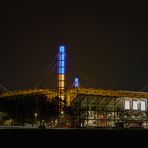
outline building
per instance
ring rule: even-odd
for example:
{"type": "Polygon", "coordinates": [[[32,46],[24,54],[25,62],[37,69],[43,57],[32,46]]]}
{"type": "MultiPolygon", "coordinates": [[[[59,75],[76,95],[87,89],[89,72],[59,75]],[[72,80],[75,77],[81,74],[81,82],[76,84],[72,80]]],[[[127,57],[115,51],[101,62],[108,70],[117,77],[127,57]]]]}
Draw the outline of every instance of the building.
{"type": "Polygon", "coordinates": [[[148,93],[144,92],[125,91],[119,90],[115,90],[95,89],[84,89],[77,92],[76,98],[71,102],[72,110],[72,126],[75,127],[115,127],[134,128],[147,128],[148,126],[148,93]]]}

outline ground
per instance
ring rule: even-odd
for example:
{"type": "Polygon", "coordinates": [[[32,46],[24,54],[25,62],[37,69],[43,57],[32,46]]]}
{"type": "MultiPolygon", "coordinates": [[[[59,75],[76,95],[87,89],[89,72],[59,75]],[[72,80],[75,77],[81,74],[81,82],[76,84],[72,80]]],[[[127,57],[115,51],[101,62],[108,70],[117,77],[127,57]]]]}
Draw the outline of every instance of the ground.
{"type": "Polygon", "coordinates": [[[15,128],[13,129],[0,129],[1,143],[2,144],[4,143],[5,145],[10,144],[18,144],[20,143],[24,145],[22,146],[27,146],[28,144],[39,145],[45,145],[47,144],[51,146],[53,145],[56,146],[76,146],[81,145],[86,146],[90,145],[91,146],[95,145],[108,146],[114,145],[117,146],[129,146],[129,144],[142,146],[146,144],[147,140],[148,130],[146,129],[94,129],[88,129],[76,128],[78,129],[70,128],[64,128],[44,129],[27,129],[15,128]]]}

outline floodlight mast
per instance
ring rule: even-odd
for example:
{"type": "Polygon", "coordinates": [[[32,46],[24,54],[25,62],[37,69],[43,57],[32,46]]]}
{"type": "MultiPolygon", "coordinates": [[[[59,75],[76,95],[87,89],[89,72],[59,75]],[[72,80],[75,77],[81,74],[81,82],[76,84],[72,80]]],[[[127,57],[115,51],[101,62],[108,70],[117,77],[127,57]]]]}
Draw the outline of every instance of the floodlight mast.
{"type": "Polygon", "coordinates": [[[59,46],[58,56],[58,60],[57,73],[57,79],[58,95],[59,97],[62,102],[60,102],[61,110],[60,108],[60,113],[63,114],[64,112],[62,108],[63,108],[63,107],[62,103],[65,102],[66,102],[65,87],[66,89],[66,57],[65,46],[61,45],[63,46],[59,46]]]}

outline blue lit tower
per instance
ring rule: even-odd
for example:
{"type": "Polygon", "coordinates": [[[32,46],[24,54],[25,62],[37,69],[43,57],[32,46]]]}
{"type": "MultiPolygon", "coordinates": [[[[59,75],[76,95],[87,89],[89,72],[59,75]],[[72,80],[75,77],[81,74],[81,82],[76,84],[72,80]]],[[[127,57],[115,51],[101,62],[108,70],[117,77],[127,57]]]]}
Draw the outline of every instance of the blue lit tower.
{"type": "Polygon", "coordinates": [[[75,89],[78,89],[79,87],[79,79],[76,77],[75,76],[74,85],[75,89]]]}
{"type": "Polygon", "coordinates": [[[79,81],[78,77],[75,77],[74,82],[74,86],[76,91],[76,95],[78,93],[79,85],[79,81]]]}
{"type": "Polygon", "coordinates": [[[65,93],[66,79],[66,59],[65,46],[59,46],[58,58],[57,77],[57,83],[59,96],[64,102],[65,98],[65,93]]]}

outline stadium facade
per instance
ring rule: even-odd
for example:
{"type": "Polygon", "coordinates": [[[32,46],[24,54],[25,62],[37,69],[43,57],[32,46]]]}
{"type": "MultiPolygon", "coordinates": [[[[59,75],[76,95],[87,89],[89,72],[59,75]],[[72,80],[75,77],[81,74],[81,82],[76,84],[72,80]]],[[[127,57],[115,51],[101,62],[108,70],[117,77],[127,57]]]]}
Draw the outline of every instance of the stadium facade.
{"type": "Polygon", "coordinates": [[[76,98],[71,102],[72,112],[72,126],[75,127],[114,127],[133,128],[147,128],[148,126],[148,93],[144,92],[126,91],[119,90],[91,89],[84,89],[79,91],[78,90],[76,98]]]}

